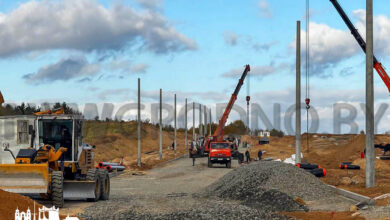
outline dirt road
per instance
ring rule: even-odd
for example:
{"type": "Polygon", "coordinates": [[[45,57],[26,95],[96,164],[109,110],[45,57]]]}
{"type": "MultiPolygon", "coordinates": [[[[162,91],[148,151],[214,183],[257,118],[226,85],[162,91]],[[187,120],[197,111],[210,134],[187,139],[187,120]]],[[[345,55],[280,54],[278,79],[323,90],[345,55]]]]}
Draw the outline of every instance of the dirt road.
{"type": "MultiPolygon", "coordinates": [[[[102,201],[90,205],[81,216],[86,219],[102,219],[106,218],[119,219],[140,218],[150,219],[148,215],[159,216],[166,214],[177,212],[179,210],[186,210],[194,206],[199,207],[210,202],[210,200],[197,195],[204,192],[205,187],[212,183],[233,169],[239,166],[237,161],[233,161],[231,170],[222,165],[215,164],[213,169],[207,168],[207,158],[200,158],[196,159],[196,164],[192,167],[192,160],[188,158],[183,158],[167,164],[163,167],[156,168],[145,173],[147,174],[140,176],[136,176],[125,173],[112,179],[111,192],[111,197],[109,201],[102,201]],[[148,213],[141,216],[135,213],[148,213]]],[[[223,201],[213,200],[213,205],[220,204],[227,209],[229,209],[224,211],[231,211],[231,207],[223,201]]],[[[69,212],[79,205],[74,204],[69,204],[69,212]]],[[[234,202],[230,203],[236,207],[240,207],[234,202]]],[[[243,211],[251,213],[243,207],[243,211]]],[[[240,210],[236,212],[240,215],[240,210]]],[[[216,216],[209,216],[211,218],[216,216]]]]}
{"type": "MultiPolygon", "coordinates": [[[[125,173],[112,179],[111,184],[111,197],[109,201],[100,201],[96,203],[74,202],[68,202],[62,211],[64,214],[69,213],[79,213],[84,212],[80,215],[85,219],[151,219],[155,218],[164,219],[179,219],[183,217],[176,213],[188,212],[194,208],[211,207],[207,212],[201,214],[200,219],[226,219],[225,215],[230,215],[234,220],[233,214],[242,219],[265,218],[284,219],[284,216],[275,216],[271,213],[263,213],[263,211],[250,208],[242,205],[236,201],[228,201],[216,198],[207,198],[202,195],[207,186],[211,184],[235,168],[239,166],[237,161],[233,161],[232,165],[232,169],[228,169],[221,165],[214,165],[213,169],[207,168],[207,158],[197,158],[195,166],[192,166],[192,160],[188,158],[183,158],[146,172],[145,175],[136,176],[129,173],[125,173]]],[[[314,203],[308,204],[310,209],[329,210],[342,211],[347,210],[353,202],[337,196],[337,201],[322,201],[318,204],[314,203]]]]}

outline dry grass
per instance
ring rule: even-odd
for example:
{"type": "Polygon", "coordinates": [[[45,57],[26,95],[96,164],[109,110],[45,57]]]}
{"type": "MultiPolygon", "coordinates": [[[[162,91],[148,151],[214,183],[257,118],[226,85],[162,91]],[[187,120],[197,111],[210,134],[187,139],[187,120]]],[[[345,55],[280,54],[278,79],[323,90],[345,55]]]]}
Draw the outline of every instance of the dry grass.
{"type": "MultiPolygon", "coordinates": [[[[360,153],[364,151],[365,145],[365,135],[325,135],[317,134],[309,136],[309,153],[307,153],[306,134],[302,138],[302,144],[303,162],[307,162],[319,164],[327,170],[327,176],[320,179],[326,183],[367,196],[372,198],[390,192],[390,161],[375,159],[376,177],[376,187],[368,189],[365,188],[365,159],[360,159],[360,153]],[[342,162],[351,162],[361,166],[361,170],[342,170],[337,167],[342,162]],[[358,184],[342,185],[340,181],[343,176],[360,180],[358,184]]],[[[295,153],[295,137],[291,136],[286,136],[281,138],[275,137],[271,137],[270,144],[264,145],[258,145],[256,137],[246,136],[242,139],[252,144],[251,157],[256,158],[258,150],[264,150],[268,152],[262,158],[271,157],[277,159],[279,158],[283,160],[295,153]]],[[[376,135],[375,139],[375,143],[390,143],[390,135],[376,135]]],[[[376,148],[376,155],[381,155],[382,151],[376,148]]],[[[387,204],[387,201],[380,201],[379,204],[387,204]]]]}
{"type": "MultiPolygon", "coordinates": [[[[173,149],[166,149],[173,144],[174,136],[174,132],[163,131],[163,160],[159,160],[159,129],[157,126],[149,124],[142,124],[141,158],[142,164],[142,168],[137,168],[137,154],[138,150],[137,129],[137,124],[134,122],[99,122],[91,121],[86,124],[84,130],[85,141],[92,145],[96,145],[95,158],[95,162],[104,161],[120,162],[122,160],[126,167],[131,170],[147,170],[163,162],[183,155],[187,153],[185,149],[184,132],[177,132],[177,154],[175,155],[173,149]]],[[[192,133],[188,132],[188,140],[192,140],[192,133]]]]}

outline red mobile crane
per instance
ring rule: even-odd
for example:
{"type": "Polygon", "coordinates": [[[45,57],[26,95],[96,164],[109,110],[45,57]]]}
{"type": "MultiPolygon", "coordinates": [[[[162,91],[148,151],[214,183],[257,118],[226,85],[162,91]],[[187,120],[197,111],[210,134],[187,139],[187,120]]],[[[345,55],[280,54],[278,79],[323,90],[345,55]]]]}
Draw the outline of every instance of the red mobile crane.
{"type": "MultiPolygon", "coordinates": [[[[365,53],[366,51],[366,43],[361,36],[358,31],[352,23],[340,5],[337,0],[330,0],[350,30],[352,35],[353,35],[360,46],[363,50],[365,53]]],[[[374,67],[377,72],[387,87],[390,93],[390,79],[383,67],[381,63],[377,60],[375,56],[373,57],[374,61],[374,67]]]]}
{"type": "Polygon", "coordinates": [[[213,163],[225,163],[229,169],[231,165],[231,151],[229,142],[224,142],[223,138],[224,132],[224,128],[229,115],[232,109],[237,98],[239,92],[244,82],[245,78],[250,70],[250,66],[246,65],[241,77],[239,80],[237,85],[232,95],[228,104],[225,109],[224,113],[219,121],[218,127],[215,131],[212,136],[207,136],[204,145],[204,152],[208,154],[209,158],[208,163],[209,167],[211,167],[213,163]]]}

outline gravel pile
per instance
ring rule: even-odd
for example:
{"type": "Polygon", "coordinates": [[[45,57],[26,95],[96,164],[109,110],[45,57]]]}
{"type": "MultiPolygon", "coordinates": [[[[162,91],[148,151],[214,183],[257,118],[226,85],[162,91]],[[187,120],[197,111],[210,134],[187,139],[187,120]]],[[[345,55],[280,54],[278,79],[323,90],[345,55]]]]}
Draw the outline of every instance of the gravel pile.
{"type": "Polygon", "coordinates": [[[317,178],[308,172],[291,165],[278,162],[268,161],[266,162],[260,162],[242,166],[224,176],[208,188],[207,195],[243,201],[247,205],[259,208],[266,208],[273,211],[283,211],[306,210],[307,208],[295,201],[297,197],[307,201],[320,200],[328,197],[334,194],[333,190],[328,187],[317,178]]]}
{"type": "Polygon", "coordinates": [[[212,219],[216,220],[237,219],[279,219],[283,220],[292,218],[264,210],[255,209],[247,206],[225,201],[212,199],[202,204],[198,204],[194,207],[189,207],[185,209],[179,209],[173,212],[157,214],[138,210],[136,207],[130,207],[126,210],[116,211],[114,207],[105,207],[106,211],[96,210],[87,209],[80,217],[86,220],[98,219],[107,220],[105,219],[122,220],[128,219],[151,220],[180,220],[185,219],[192,220],[208,220],[212,219]]]}

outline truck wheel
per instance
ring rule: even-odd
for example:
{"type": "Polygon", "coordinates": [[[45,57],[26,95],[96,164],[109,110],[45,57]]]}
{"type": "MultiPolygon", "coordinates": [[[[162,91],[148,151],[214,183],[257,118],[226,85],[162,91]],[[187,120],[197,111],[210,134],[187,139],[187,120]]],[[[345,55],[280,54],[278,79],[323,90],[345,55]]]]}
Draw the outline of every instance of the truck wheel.
{"type": "Polygon", "coordinates": [[[53,171],[51,175],[51,197],[53,205],[57,208],[62,208],[64,204],[63,187],[63,173],[60,171],[53,171]]]}
{"type": "Polygon", "coordinates": [[[101,183],[97,169],[89,169],[87,173],[87,175],[86,179],[89,181],[93,181],[95,182],[94,197],[95,198],[88,198],[87,201],[95,202],[99,200],[101,193],[101,183]]]}
{"type": "Polygon", "coordinates": [[[229,168],[231,168],[231,161],[230,161],[226,163],[226,167],[229,168]]]}
{"type": "Polygon", "coordinates": [[[208,159],[208,167],[211,168],[212,167],[212,163],[210,159],[208,159]]]}
{"type": "Polygon", "coordinates": [[[98,171],[100,180],[101,181],[100,198],[102,200],[109,200],[110,192],[110,178],[107,170],[103,169],[99,169],[98,171]]]}

